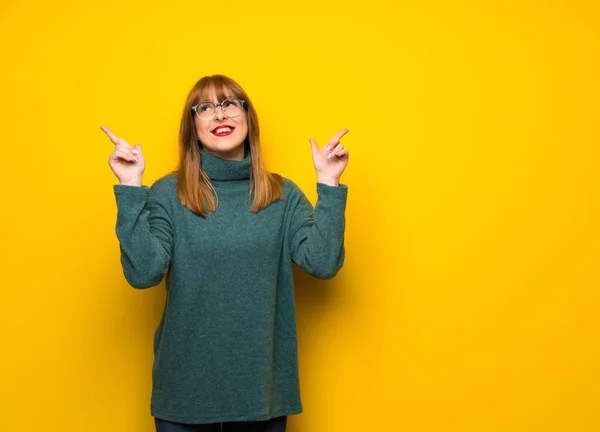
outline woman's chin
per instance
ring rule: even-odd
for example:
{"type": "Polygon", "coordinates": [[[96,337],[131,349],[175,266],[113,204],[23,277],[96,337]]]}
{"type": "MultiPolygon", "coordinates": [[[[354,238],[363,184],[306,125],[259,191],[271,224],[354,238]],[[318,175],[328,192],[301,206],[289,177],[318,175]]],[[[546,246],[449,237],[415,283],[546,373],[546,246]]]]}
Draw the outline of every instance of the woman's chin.
{"type": "Polygon", "coordinates": [[[213,143],[209,146],[205,146],[205,150],[211,153],[217,154],[217,155],[230,158],[235,157],[240,158],[240,154],[243,160],[244,153],[244,149],[243,142],[239,143],[233,142],[221,142],[217,143],[213,143]]]}

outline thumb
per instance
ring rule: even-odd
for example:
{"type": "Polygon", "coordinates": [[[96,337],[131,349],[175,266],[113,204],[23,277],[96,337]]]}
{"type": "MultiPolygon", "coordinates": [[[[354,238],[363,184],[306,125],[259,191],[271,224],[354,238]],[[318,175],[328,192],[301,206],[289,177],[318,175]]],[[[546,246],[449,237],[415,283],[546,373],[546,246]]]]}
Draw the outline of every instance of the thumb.
{"type": "Polygon", "coordinates": [[[309,137],[309,141],[311,145],[311,147],[313,154],[316,154],[318,152],[318,148],[317,144],[314,139],[310,138],[309,137]]]}
{"type": "Polygon", "coordinates": [[[139,154],[140,156],[142,153],[142,148],[140,144],[136,144],[134,147],[134,149],[133,153],[137,155],[139,154]]]}

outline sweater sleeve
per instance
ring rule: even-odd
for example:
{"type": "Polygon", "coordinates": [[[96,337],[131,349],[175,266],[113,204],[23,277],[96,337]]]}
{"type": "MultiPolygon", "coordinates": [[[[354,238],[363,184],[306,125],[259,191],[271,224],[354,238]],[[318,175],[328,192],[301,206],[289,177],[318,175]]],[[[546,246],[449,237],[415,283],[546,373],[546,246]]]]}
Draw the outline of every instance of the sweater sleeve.
{"type": "Polygon", "coordinates": [[[291,258],[302,269],[313,276],[322,279],[329,279],[334,277],[342,267],[345,256],[344,238],[345,224],[345,211],[348,189],[346,185],[332,186],[317,182],[317,189],[318,199],[314,208],[305,195],[297,186],[293,185],[291,197],[291,223],[290,227],[291,239],[291,258]]]}
{"type": "Polygon", "coordinates": [[[136,187],[138,186],[117,185],[113,186],[118,209],[117,213],[116,232],[120,245],[121,263],[126,280],[135,288],[146,288],[158,285],[162,280],[169,267],[172,253],[173,237],[173,225],[165,204],[161,202],[156,183],[150,189],[146,186],[136,187]]]}

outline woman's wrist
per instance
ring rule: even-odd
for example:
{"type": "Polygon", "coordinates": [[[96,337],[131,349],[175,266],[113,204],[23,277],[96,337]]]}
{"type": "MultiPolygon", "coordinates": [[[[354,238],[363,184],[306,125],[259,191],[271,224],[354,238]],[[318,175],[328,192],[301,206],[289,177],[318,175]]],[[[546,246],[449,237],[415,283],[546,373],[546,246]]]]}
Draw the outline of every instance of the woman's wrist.
{"type": "Polygon", "coordinates": [[[334,178],[318,175],[318,182],[321,183],[332,186],[339,186],[340,180],[339,178],[334,178]]]}
{"type": "Polygon", "coordinates": [[[138,187],[142,186],[142,179],[140,178],[141,179],[128,180],[124,180],[119,183],[120,185],[133,186],[138,186],[138,187]]]}

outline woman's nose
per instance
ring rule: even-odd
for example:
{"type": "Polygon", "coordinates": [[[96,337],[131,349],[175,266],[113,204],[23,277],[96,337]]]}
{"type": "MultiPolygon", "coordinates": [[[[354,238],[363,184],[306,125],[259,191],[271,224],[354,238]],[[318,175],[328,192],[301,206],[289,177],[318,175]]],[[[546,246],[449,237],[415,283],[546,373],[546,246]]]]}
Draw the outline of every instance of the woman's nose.
{"type": "Polygon", "coordinates": [[[215,117],[218,119],[221,119],[225,117],[226,115],[222,106],[218,106],[216,109],[215,113],[215,117]]]}

